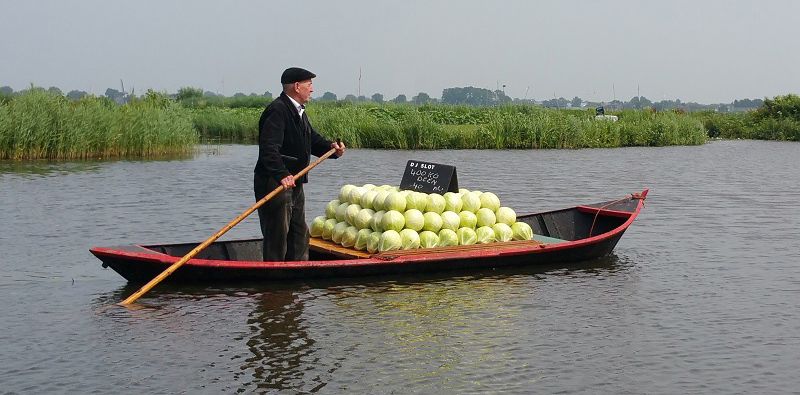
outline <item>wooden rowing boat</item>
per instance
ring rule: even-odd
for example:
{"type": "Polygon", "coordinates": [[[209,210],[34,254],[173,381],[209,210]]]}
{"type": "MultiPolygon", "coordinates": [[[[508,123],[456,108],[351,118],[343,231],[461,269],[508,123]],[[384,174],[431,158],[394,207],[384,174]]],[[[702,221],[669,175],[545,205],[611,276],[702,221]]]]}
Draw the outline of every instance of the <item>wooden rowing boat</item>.
{"type": "MultiPolygon", "coordinates": [[[[318,238],[310,239],[310,261],[270,262],[260,261],[262,239],[249,239],[214,242],[185,264],[165,281],[174,282],[219,282],[281,280],[312,278],[337,278],[494,268],[512,266],[577,262],[599,258],[609,254],[643,207],[648,190],[618,200],[584,205],[552,211],[518,216],[518,220],[530,224],[535,234],[533,240],[384,252],[375,254],[343,247],[318,238]]],[[[109,267],[132,283],[142,283],[150,280],[194,248],[198,243],[136,245],[90,248],[91,253],[101,260],[103,267],[109,267]]]]}

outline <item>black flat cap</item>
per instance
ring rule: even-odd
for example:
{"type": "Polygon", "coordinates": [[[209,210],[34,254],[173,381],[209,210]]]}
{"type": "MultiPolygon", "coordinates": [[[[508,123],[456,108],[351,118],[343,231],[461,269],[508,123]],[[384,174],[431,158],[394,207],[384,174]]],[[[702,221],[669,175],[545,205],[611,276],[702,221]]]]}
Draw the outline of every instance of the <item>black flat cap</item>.
{"type": "Polygon", "coordinates": [[[314,78],[317,76],[313,73],[304,69],[296,67],[290,67],[285,70],[282,74],[281,79],[281,84],[289,84],[314,78]]]}

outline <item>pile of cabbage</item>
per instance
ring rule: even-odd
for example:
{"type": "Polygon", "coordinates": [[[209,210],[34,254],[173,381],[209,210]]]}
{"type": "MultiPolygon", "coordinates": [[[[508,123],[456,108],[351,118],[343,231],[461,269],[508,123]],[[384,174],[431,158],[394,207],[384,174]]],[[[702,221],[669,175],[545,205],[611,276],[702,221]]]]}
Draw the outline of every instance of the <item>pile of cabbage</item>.
{"type": "Polygon", "coordinates": [[[493,193],[460,189],[458,193],[448,192],[442,195],[434,193],[429,194],[405,190],[387,185],[378,186],[367,184],[363,186],[346,185],[341,188],[338,197],[326,204],[325,215],[314,218],[310,226],[311,236],[330,240],[342,246],[372,253],[395,250],[478,244],[532,239],[533,233],[529,224],[516,221],[516,212],[510,208],[501,206],[499,198],[493,193]]]}

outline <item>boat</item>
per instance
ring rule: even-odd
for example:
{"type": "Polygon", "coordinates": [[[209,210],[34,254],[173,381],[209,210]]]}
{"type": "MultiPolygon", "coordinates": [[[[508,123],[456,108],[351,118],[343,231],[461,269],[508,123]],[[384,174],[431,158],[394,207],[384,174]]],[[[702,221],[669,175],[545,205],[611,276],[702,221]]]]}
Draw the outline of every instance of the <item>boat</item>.
{"type": "MultiPolygon", "coordinates": [[[[311,238],[309,261],[265,262],[260,260],[262,239],[258,238],[213,242],[164,280],[175,283],[216,283],[264,281],[281,281],[303,279],[322,279],[471,270],[578,262],[600,258],[609,254],[642,209],[649,189],[616,200],[518,216],[516,220],[528,223],[534,231],[534,239],[484,244],[390,251],[375,254],[344,247],[319,238],[311,238]]],[[[102,261],[102,266],[111,268],[131,283],[146,283],[194,249],[200,243],[178,243],[174,244],[149,244],[90,248],[90,252],[102,261]]]]}

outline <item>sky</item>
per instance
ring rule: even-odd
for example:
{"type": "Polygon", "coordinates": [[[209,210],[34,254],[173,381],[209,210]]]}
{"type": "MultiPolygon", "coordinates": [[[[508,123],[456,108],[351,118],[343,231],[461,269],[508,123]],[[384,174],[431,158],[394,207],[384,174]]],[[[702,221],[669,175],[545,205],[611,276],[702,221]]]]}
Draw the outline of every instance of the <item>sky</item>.
{"type": "Polygon", "coordinates": [[[672,100],[709,104],[768,97],[800,92],[800,51],[796,40],[800,37],[800,0],[597,1],[449,0],[356,1],[154,0],[119,1],[115,0],[0,0],[0,84],[20,90],[31,86],[57,86],[65,93],[73,89],[101,95],[109,88],[141,93],[149,89],[174,94],[180,87],[195,87],[221,94],[280,92],[280,75],[286,67],[303,67],[315,73],[313,97],[330,90],[338,96],[381,93],[386,101],[404,93],[409,99],[421,92],[440,98],[444,88],[469,86],[503,90],[512,98],[543,100],[577,96],[589,101],[629,100],[639,94],[653,101],[672,100]]]}

